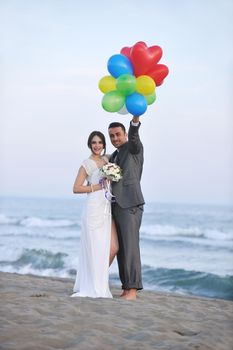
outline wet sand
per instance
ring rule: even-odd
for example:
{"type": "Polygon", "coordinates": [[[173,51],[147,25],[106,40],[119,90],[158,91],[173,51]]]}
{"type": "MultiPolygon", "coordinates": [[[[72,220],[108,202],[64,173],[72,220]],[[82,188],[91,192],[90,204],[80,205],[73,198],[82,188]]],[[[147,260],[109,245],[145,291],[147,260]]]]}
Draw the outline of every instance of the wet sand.
{"type": "Polygon", "coordinates": [[[233,350],[233,302],[229,301],[151,292],[145,290],[140,292],[137,301],[123,301],[119,296],[121,292],[120,288],[112,287],[113,299],[70,298],[74,281],[70,279],[52,278],[27,275],[20,275],[0,272],[0,350],[44,350],[59,349],[82,350],[96,349],[101,350],[119,349],[124,350],[132,349],[137,350],[157,349],[174,350],[187,350],[191,349],[208,350],[233,350]]]}

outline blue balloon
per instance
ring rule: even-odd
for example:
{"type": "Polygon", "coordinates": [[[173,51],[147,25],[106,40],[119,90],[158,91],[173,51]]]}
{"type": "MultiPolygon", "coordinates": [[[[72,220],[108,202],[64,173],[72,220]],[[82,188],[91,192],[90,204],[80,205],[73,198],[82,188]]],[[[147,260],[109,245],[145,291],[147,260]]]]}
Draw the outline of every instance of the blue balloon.
{"type": "Polygon", "coordinates": [[[111,56],[108,61],[107,66],[109,72],[113,77],[118,78],[120,75],[125,74],[129,74],[133,75],[133,67],[131,61],[125,56],[121,54],[117,54],[112,56],[111,56]]]}
{"type": "Polygon", "coordinates": [[[126,100],[125,104],[127,109],[129,113],[135,116],[139,116],[145,113],[147,109],[147,103],[146,98],[142,95],[138,93],[134,93],[126,97],[126,100]]]}

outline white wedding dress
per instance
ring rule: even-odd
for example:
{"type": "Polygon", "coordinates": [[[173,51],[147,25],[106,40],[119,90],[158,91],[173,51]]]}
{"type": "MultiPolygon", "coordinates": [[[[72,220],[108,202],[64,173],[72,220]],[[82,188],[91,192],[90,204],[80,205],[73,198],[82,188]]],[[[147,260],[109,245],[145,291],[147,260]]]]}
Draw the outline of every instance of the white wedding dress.
{"type": "MultiPolygon", "coordinates": [[[[104,190],[100,190],[94,192],[88,193],[82,216],[82,221],[80,245],[79,264],[75,284],[73,290],[75,292],[71,297],[91,297],[95,298],[99,297],[108,298],[113,298],[109,288],[109,259],[110,251],[111,229],[111,203],[106,199],[104,190]]],[[[88,175],[87,181],[91,184],[98,184],[101,177],[100,171],[95,161],[89,158],[82,163],[88,175]]]]}

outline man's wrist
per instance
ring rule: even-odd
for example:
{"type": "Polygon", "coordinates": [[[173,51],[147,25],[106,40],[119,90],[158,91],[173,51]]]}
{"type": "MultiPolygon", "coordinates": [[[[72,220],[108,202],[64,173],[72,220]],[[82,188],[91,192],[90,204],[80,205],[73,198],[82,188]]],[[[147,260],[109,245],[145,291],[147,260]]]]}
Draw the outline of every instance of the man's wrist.
{"type": "Polygon", "coordinates": [[[138,126],[139,124],[139,117],[135,116],[134,115],[131,121],[131,124],[134,126],[138,126]]]}

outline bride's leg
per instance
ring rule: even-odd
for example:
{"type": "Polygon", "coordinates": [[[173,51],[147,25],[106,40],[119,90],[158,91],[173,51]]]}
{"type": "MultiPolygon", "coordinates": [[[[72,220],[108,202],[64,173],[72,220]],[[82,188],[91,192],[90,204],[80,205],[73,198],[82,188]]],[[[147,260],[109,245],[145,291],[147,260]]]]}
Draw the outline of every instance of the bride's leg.
{"type": "Polygon", "coordinates": [[[109,267],[111,265],[114,259],[118,252],[119,248],[118,238],[117,235],[116,226],[114,221],[112,218],[111,235],[110,253],[109,263],[109,267]]]}

